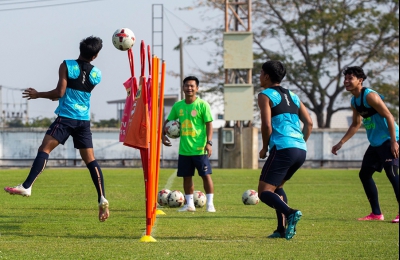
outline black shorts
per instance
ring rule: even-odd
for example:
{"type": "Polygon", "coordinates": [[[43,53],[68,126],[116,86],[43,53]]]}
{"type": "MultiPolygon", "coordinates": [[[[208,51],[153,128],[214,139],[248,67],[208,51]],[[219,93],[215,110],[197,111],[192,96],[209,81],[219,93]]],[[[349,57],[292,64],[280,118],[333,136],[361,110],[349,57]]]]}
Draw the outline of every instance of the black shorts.
{"type": "Polygon", "coordinates": [[[204,176],[208,174],[212,174],[212,172],[211,165],[207,154],[204,155],[199,155],[191,156],[179,155],[178,162],[178,167],[177,176],[180,177],[185,177],[194,176],[195,170],[196,169],[197,169],[199,176],[204,176]]]}
{"type": "Polygon", "coordinates": [[[93,148],[92,138],[92,134],[90,128],[90,121],[82,120],[78,120],[62,117],[58,117],[50,126],[46,133],[54,138],[60,143],[64,145],[70,135],[73,137],[73,141],[75,149],[89,148],[93,148]]]}
{"type": "Polygon", "coordinates": [[[394,156],[391,151],[391,144],[390,140],[386,140],[381,146],[374,147],[370,145],[367,149],[364,155],[362,163],[362,168],[365,167],[371,167],[375,169],[376,171],[381,172],[385,163],[389,165],[394,165],[399,166],[399,160],[398,158],[394,158],[394,156]]]}
{"type": "Polygon", "coordinates": [[[289,180],[293,175],[303,164],[306,158],[306,151],[301,149],[295,148],[289,148],[278,150],[274,146],[271,150],[267,160],[263,166],[259,180],[275,186],[280,186],[283,180],[289,180]]]}

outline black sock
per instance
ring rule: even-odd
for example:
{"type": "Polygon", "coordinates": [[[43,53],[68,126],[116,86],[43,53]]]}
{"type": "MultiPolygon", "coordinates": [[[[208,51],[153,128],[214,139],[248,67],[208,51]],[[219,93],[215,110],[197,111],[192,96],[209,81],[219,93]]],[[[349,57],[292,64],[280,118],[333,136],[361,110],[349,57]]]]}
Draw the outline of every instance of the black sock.
{"type": "Polygon", "coordinates": [[[281,199],[278,194],[269,191],[265,191],[261,193],[260,200],[269,206],[275,209],[280,212],[281,212],[287,217],[292,211],[290,207],[283,201],[281,199]]]}
{"type": "MultiPolygon", "coordinates": [[[[277,228],[278,232],[282,232],[285,231],[286,223],[286,219],[285,215],[281,212],[277,210],[276,211],[277,219],[278,225],[277,223],[277,228]]],[[[279,195],[283,201],[287,204],[287,197],[285,192],[283,188],[277,188],[275,191],[275,193],[279,195]]]]}
{"type": "Polygon", "coordinates": [[[385,164],[384,168],[387,176],[392,185],[393,189],[395,193],[396,198],[399,204],[400,201],[399,196],[399,178],[398,171],[399,167],[395,165],[386,166],[385,164]]]}
{"type": "Polygon", "coordinates": [[[378,191],[375,183],[372,177],[372,176],[375,171],[375,169],[371,168],[363,168],[360,170],[359,177],[360,179],[364,188],[365,193],[370,204],[372,211],[372,213],[376,215],[380,215],[381,213],[378,196],[378,191]]]}
{"type": "Polygon", "coordinates": [[[96,160],[95,160],[86,165],[89,170],[91,175],[91,177],[93,182],[96,188],[98,196],[98,202],[100,202],[101,195],[102,196],[106,197],[105,196],[104,186],[103,175],[100,167],[96,160]]]}
{"type": "Polygon", "coordinates": [[[32,186],[32,185],[40,173],[45,169],[49,156],[47,153],[39,151],[33,163],[28,176],[22,186],[26,189],[32,186]]]}

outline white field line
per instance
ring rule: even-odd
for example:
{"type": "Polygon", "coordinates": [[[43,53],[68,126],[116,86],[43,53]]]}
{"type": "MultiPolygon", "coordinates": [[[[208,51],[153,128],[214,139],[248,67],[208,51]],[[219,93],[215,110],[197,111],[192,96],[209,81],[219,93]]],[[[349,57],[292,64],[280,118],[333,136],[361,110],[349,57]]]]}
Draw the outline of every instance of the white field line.
{"type": "MultiPolygon", "coordinates": [[[[177,174],[177,170],[175,170],[170,176],[167,181],[167,182],[164,187],[164,189],[169,189],[171,188],[175,178],[176,178],[177,174]]],[[[152,235],[154,235],[156,231],[157,218],[156,217],[154,224],[152,228],[152,235]]],[[[146,229],[145,229],[142,235],[142,237],[146,235],[146,229]]]]}

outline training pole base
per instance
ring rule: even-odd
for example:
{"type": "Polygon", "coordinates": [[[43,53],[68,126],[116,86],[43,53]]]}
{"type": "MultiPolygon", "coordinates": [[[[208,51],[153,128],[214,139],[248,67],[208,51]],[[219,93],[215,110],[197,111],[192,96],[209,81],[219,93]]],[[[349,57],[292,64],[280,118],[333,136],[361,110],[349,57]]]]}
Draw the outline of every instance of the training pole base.
{"type": "Polygon", "coordinates": [[[147,235],[143,236],[140,240],[142,242],[156,242],[156,241],[152,236],[148,236],[147,235]]]}
{"type": "Polygon", "coordinates": [[[165,215],[167,214],[163,211],[159,209],[156,210],[156,215],[165,215]]]}

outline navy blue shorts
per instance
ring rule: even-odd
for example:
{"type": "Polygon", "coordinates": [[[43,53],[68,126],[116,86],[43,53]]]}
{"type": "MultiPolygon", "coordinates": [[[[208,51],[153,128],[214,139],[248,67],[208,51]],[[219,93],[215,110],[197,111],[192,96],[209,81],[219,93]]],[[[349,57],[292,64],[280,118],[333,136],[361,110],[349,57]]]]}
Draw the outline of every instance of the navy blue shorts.
{"type": "Polygon", "coordinates": [[[271,150],[267,160],[263,166],[259,180],[275,186],[281,185],[283,180],[289,180],[293,175],[303,164],[306,158],[306,151],[301,149],[295,148],[289,148],[278,150],[274,146],[271,150]]]}
{"type": "Polygon", "coordinates": [[[367,149],[364,155],[362,163],[362,168],[365,167],[371,167],[375,169],[376,171],[381,172],[385,163],[389,165],[394,165],[399,166],[399,160],[398,158],[394,158],[394,156],[391,151],[391,144],[390,140],[386,140],[381,146],[374,147],[370,145],[367,149]]]}
{"type": "Polygon", "coordinates": [[[64,145],[70,135],[73,137],[73,141],[75,149],[89,148],[93,148],[92,138],[92,134],[90,128],[90,121],[81,120],[77,120],[63,117],[58,117],[51,125],[47,131],[46,134],[51,136],[57,140],[60,143],[64,145]]]}
{"type": "Polygon", "coordinates": [[[199,176],[204,176],[208,174],[212,174],[212,171],[210,162],[207,154],[203,155],[189,156],[182,155],[179,155],[178,162],[178,169],[177,176],[180,177],[185,177],[194,176],[195,170],[196,169],[197,169],[199,176]]]}

